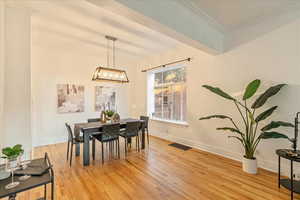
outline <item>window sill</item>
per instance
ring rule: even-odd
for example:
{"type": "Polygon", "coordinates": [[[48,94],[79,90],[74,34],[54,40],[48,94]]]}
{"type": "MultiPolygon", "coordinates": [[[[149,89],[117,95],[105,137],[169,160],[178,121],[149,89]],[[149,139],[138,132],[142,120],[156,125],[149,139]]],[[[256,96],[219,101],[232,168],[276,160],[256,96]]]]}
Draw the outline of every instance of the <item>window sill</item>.
{"type": "Polygon", "coordinates": [[[164,119],[154,118],[150,118],[150,120],[155,121],[162,122],[163,123],[167,123],[179,125],[184,126],[189,126],[189,124],[187,122],[183,121],[168,120],[164,119]]]}

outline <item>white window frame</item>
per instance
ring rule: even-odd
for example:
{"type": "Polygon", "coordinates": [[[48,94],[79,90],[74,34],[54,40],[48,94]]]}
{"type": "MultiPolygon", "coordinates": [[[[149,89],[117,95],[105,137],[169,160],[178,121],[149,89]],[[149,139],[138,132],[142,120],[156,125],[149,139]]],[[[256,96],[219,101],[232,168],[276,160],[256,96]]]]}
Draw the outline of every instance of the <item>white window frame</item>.
{"type": "MultiPolygon", "coordinates": [[[[186,71],[186,65],[185,63],[183,64],[181,64],[171,65],[157,69],[153,70],[147,72],[147,113],[151,120],[175,124],[187,126],[188,125],[187,120],[187,116],[185,116],[186,120],[172,120],[161,118],[156,117],[152,116],[152,112],[153,114],[155,110],[154,101],[155,103],[154,88],[154,82],[155,82],[154,78],[154,74],[157,73],[180,68],[185,68],[186,71]]],[[[186,78],[185,84],[187,84],[187,72],[186,73],[186,75],[185,80],[186,78]]],[[[184,105],[181,105],[181,110],[183,109],[182,106],[184,105]]],[[[162,107],[162,114],[163,112],[163,105],[162,107]]],[[[186,109],[187,109],[187,105],[186,104],[186,109]]],[[[182,94],[181,97],[182,98],[183,98],[182,94]]],[[[187,111],[186,110],[186,115],[187,113],[187,111]]],[[[183,118],[183,116],[180,117],[183,118]]]]}

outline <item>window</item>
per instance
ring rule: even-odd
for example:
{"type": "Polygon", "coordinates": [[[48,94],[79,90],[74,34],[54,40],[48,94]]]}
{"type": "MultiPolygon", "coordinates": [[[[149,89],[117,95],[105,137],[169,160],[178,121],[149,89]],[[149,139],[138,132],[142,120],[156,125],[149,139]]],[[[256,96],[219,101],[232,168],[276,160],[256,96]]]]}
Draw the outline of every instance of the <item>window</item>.
{"type": "Polygon", "coordinates": [[[186,122],[186,71],[184,66],[174,66],[165,68],[155,71],[148,72],[148,114],[154,119],[165,120],[169,121],[182,122],[186,122]]]}

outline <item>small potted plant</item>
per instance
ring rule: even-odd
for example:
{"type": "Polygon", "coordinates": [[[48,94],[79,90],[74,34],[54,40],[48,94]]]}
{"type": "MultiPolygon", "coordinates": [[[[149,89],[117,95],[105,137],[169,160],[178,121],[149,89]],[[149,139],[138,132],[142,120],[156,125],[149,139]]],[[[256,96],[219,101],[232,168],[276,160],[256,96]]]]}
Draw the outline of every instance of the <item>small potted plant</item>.
{"type": "Polygon", "coordinates": [[[2,149],[2,154],[5,155],[1,157],[7,160],[7,162],[9,162],[11,166],[17,166],[19,161],[20,156],[23,154],[24,150],[22,149],[22,145],[20,144],[18,144],[12,147],[7,147],[2,149]]]}
{"type": "Polygon", "coordinates": [[[107,110],[106,112],[105,110],[106,119],[111,122],[112,119],[115,113],[113,110],[107,110]]]}
{"type": "Polygon", "coordinates": [[[14,171],[18,169],[20,165],[20,158],[24,152],[23,148],[22,150],[22,145],[18,144],[12,147],[7,147],[2,149],[2,154],[5,155],[1,157],[5,159],[6,159],[6,170],[7,172],[11,172],[11,183],[8,184],[4,187],[7,189],[11,189],[19,185],[19,182],[15,181],[14,180],[14,171]]]}

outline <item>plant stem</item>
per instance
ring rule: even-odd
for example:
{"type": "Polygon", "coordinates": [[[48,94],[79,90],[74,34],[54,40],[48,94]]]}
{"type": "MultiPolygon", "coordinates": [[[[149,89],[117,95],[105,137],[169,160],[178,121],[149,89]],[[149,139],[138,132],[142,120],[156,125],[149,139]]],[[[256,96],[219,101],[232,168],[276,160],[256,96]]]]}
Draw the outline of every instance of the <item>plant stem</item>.
{"type": "Polygon", "coordinates": [[[249,121],[248,116],[247,105],[246,100],[244,101],[245,105],[246,119],[247,124],[246,129],[247,134],[248,133],[249,127],[249,121]]]}
{"type": "Polygon", "coordinates": [[[244,122],[245,126],[247,126],[247,124],[245,118],[242,113],[239,106],[238,105],[236,101],[234,101],[235,104],[244,122]]]}

